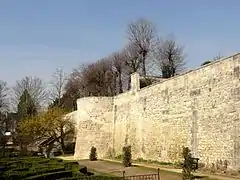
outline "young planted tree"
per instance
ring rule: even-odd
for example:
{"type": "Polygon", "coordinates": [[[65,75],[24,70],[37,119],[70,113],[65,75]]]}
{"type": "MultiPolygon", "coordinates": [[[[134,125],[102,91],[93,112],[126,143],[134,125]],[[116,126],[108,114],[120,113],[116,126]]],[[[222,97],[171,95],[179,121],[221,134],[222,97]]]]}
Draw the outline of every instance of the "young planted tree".
{"type": "Polygon", "coordinates": [[[92,146],[90,151],[89,160],[92,161],[96,161],[97,160],[97,156],[96,147],[92,146]]]}
{"type": "Polygon", "coordinates": [[[183,154],[184,160],[182,170],[183,168],[182,172],[182,176],[183,180],[192,180],[194,177],[192,173],[193,169],[193,166],[194,162],[192,156],[188,147],[183,147],[183,154]]]}
{"type": "Polygon", "coordinates": [[[123,148],[123,157],[122,162],[125,167],[127,167],[131,166],[132,161],[131,146],[126,146],[124,147],[123,148]]]}

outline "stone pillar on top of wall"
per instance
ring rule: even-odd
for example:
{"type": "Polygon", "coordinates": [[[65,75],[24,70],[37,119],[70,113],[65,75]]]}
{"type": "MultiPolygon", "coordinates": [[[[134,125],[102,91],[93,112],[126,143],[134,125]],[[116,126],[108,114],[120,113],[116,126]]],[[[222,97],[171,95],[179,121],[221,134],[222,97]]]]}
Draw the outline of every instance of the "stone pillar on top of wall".
{"type": "Polygon", "coordinates": [[[135,72],[136,73],[131,74],[131,91],[133,94],[140,90],[140,77],[139,73],[135,72]]]}

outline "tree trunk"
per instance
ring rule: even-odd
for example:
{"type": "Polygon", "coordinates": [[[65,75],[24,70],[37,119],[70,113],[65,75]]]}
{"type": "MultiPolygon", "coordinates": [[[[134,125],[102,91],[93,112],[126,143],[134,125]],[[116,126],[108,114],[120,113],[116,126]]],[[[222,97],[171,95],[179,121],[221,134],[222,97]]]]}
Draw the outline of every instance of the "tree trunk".
{"type": "Polygon", "coordinates": [[[61,132],[60,141],[62,152],[62,154],[64,154],[65,148],[64,140],[65,136],[64,134],[63,127],[61,127],[61,131],[60,134],[61,132]]]}
{"type": "Polygon", "coordinates": [[[62,153],[64,156],[65,151],[64,153],[65,150],[64,137],[61,137],[60,140],[62,153]]]}
{"type": "Polygon", "coordinates": [[[46,149],[47,158],[50,158],[50,154],[53,148],[54,143],[52,143],[48,145],[46,149]]]}
{"type": "Polygon", "coordinates": [[[132,89],[131,88],[131,74],[129,74],[128,81],[128,90],[132,89]]]}
{"type": "Polygon", "coordinates": [[[143,73],[144,78],[146,75],[146,53],[144,50],[142,57],[143,73]]]}
{"type": "Polygon", "coordinates": [[[123,92],[122,81],[122,77],[121,79],[122,75],[122,74],[123,73],[119,72],[119,93],[122,93],[123,92]]]}
{"type": "Polygon", "coordinates": [[[145,78],[146,74],[146,69],[145,65],[146,67],[145,63],[145,59],[144,58],[142,62],[143,68],[143,75],[145,78]]]}

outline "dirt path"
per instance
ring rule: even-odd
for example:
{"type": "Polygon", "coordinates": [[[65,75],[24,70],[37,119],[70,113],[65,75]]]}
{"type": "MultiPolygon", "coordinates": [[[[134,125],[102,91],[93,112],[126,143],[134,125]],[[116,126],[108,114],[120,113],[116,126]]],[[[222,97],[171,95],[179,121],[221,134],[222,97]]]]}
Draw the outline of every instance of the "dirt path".
{"type": "MultiPolygon", "coordinates": [[[[151,169],[155,169],[160,168],[161,171],[163,175],[167,173],[168,174],[175,173],[175,177],[177,174],[179,177],[182,170],[180,169],[175,169],[167,168],[152,164],[142,164],[134,163],[134,165],[137,165],[139,167],[143,167],[151,169]]],[[[193,175],[201,177],[206,177],[204,178],[200,178],[203,180],[207,179],[212,180],[240,180],[240,177],[231,177],[215,175],[211,174],[212,175],[201,173],[196,173],[193,175]]],[[[105,159],[104,163],[105,162],[119,163],[121,161],[113,160],[105,159]]]]}

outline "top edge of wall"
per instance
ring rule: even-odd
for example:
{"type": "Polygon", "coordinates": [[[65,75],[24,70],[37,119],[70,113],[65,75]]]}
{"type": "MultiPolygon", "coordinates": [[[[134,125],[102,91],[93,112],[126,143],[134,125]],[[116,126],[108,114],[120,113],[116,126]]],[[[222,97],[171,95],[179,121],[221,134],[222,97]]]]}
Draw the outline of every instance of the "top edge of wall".
{"type": "MultiPolygon", "coordinates": [[[[235,53],[229,56],[224,57],[218,60],[214,61],[202,66],[192,69],[188,71],[184,72],[183,73],[170,78],[164,79],[160,82],[156,82],[150,85],[140,89],[141,90],[146,89],[150,87],[152,87],[158,84],[160,84],[164,82],[172,80],[176,78],[178,78],[187,74],[195,72],[201,69],[203,69],[209,66],[211,66],[224,61],[238,55],[240,55],[240,52],[236,53],[235,53]]],[[[84,99],[89,100],[93,100],[110,99],[114,99],[112,98],[117,97],[125,94],[130,92],[130,90],[127,91],[122,93],[114,96],[113,97],[109,96],[110,97],[106,96],[92,96],[84,97],[77,99],[77,101],[84,100],[84,99]]],[[[138,74],[136,71],[135,73],[134,73],[130,75],[138,74]]]]}
{"type": "Polygon", "coordinates": [[[224,57],[220,59],[214,61],[202,66],[198,67],[195,68],[184,72],[181,74],[174,76],[170,78],[164,79],[160,82],[156,82],[150,85],[140,89],[141,90],[146,89],[150,87],[152,87],[158,84],[162,84],[161,83],[175,79],[190,73],[197,72],[199,70],[204,69],[209,66],[212,66],[218,63],[220,63],[231,58],[235,56],[240,55],[240,52],[236,53],[235,53],[229,56],[224,57]]]}

